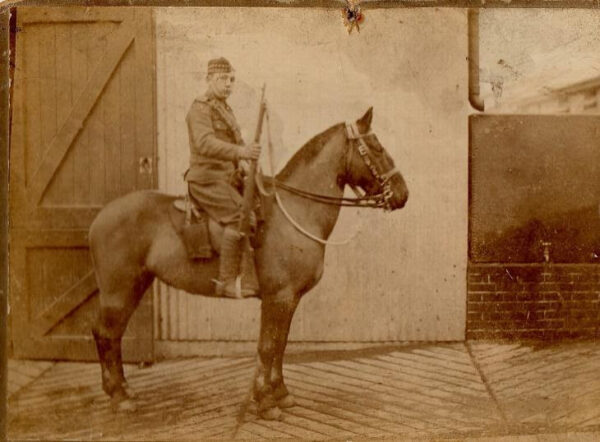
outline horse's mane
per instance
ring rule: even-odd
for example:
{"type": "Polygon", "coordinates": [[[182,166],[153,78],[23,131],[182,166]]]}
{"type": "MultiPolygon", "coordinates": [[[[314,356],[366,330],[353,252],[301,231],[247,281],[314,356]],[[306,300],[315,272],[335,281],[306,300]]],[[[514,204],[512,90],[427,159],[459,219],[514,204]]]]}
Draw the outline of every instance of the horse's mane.
{"type": "Polygon", "coordinates": [[[339,123],[316,135],[306,143],[295,153],[282,170],[276,177],[280,181],[284,180],[289,177],[291,173],[299,167],[306,163],[317,155],[335,132],[343,125],[343,123],[339,123]]]}

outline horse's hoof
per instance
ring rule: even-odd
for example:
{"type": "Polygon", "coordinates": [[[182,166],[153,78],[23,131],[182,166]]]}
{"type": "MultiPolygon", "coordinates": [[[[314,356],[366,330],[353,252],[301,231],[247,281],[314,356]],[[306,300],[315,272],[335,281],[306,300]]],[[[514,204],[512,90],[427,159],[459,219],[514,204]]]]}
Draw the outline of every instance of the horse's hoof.
{"type": "Polygon", "coordinates": [[[259,415],[261,419],[268,420],[280,420],[282,416],[282,414],[281,410],[277,407],[273,407],[262,411],[260,411],[259,415]]]}
{"type": "MultiPolygon", "coordinates": [[[[137,407],[134,400],[127,390],[130,390],[123,388],[114,393],[111,399],[111,405],[114,412],[119,413],[131,413],[136,411],[137,407]]],[[[126,387],[126,384],[123,384],[123,387],[126,387]]]]}
{"type": "Polygon", "coordinates": [[[123,383],[122,386],[125,393],[128,398],[133,399],[137,398],[137,395],[135,391],[130,387],[128,383],[123,383]]]}
{"type": "Polygon", "coordinates": [[[287,394],[287,395],[283,397],[277,401],[277,407],[281,409],[291,408],[292,407],[296,405],[296,402],[294,398],[291,394],[287,394]]]}
{"type": "Polygon", "coordinates": [[[124,399],[126,400],[114,401],[113,400],[112,408],[113,406],[113,411],[114,411],[118,413],[132,413],[136,411],[137,411],[137,407],[134,401],[130,399],[124,399]]]}

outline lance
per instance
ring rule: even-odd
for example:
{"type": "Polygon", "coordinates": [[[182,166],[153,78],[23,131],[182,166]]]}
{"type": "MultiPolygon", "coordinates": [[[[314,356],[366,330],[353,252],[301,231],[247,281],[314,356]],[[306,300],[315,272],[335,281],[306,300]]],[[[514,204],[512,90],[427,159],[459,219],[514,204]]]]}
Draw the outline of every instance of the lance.
{"type": "MultiPolygon", "coordinates": [[[[243,197],[242,210],[242,214],[239,227],[239,231],[246,237],[248,237],[250,230],[250,212],[253,207],[255,191],[255,177],[257,169],[257,160],[251,160],[248,175],[246,176],[243,197]]],[[[255,143],[259,143],[261,136],[264,117],[266,109],[265,92],[266,84],[264,84],[262,88],[258,119],[254,140],[255,143]]]]}

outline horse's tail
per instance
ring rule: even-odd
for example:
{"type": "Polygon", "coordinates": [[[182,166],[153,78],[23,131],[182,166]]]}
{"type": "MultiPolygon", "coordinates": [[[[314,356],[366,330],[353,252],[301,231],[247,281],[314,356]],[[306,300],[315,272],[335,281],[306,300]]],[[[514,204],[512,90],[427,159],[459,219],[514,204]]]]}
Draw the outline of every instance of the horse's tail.
{"type": "Polygon", "coordinates": [[[111,236],[112,230],[116,229],[121,221],[117,215],[119,213],[114,208],[119,208],[122,204],[122,200],[126,199],[130,194],[118,198],[108,203],[101,209],[92,222],[88,230],[88,241],[91,260],[97,273],[97,265],[100,261],[98,254],[100,251],[102,244],[107,242],[111,236]]]}
{"type": "Polygon", "coordinates": [[[102,286],[101,284],[98,266],[97,267],[98,259],[97,255],[98,253],[98,246],[99,242],[98,233],[98,229],[99,219],[102,219],[103,213],[103,208],[96,216],[92,222],[88,230],[88,242],[90,259],[94,270],[97,285],[100,290],[102,286]]]}
{"type": "Polygon", "coordinates": [[[102,292],[103,286],[101,272],[98,264],[101,262],[101,257],[99,256],[102,252],[102,242],[106,240],[105,230],[104,226],[106,223],[106,215],[103,208],[96,216],[92,222],[88,230],[88,242],[90,259],[94,270],[97,286],[102,292]]]}

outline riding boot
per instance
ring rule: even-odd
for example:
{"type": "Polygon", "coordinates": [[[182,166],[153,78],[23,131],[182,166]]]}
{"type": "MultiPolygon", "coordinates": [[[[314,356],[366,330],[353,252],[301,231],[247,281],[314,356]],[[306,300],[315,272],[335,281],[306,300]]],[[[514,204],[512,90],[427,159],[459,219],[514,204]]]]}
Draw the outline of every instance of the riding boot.
{"type": "Polygon", "coordinates": [[[246,289],[242,284],[240,274],[241,241],[241,235],[237,230],[228,227],[224,229],[220,255],[219,280],[217,283],[216,292],[217,295],[233,298],[242,298],[256,295],[256,291],[246,289]]]}
{"type": "Polygon", "coordinates": [[[242,245],[241,270],[241,284],[242,290],[250,293],[257,294],[259,291],[259,283],[256,270],[254,250],[250,244],[248,240],[242,241],[242,245]]]}

